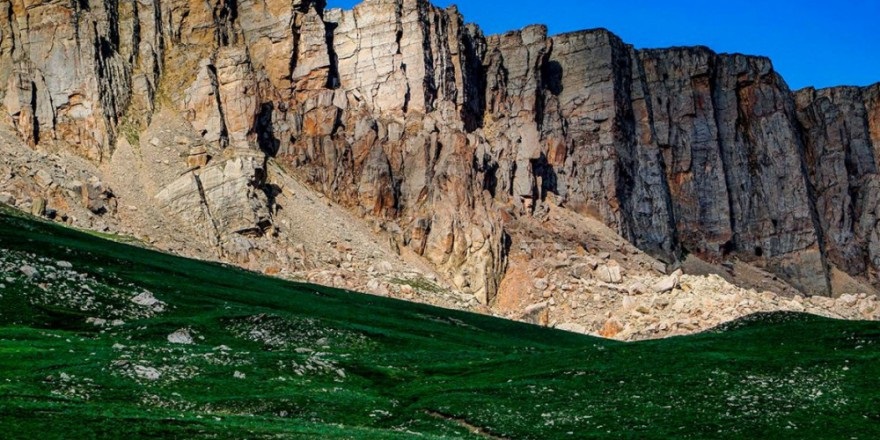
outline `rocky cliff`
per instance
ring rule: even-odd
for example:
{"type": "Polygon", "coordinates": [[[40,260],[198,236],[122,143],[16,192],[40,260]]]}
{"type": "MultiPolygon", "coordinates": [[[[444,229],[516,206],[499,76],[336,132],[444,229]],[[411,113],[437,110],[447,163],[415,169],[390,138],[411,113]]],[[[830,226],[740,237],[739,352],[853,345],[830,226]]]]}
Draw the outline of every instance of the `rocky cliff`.
{"type": "Polygon", "coordinates": [[[791,91],[766,58],[714,53],[705,47],[638,51],[605,29],[550,36],[542,25],[490,37],[466,22],[456,8],[440,9],[423,0],[366,0],[352,10],[327,9],[321,0],[133,0],[0,1],[0,96],[3,116],[23,142],[40,151],[73,152],[120,175],[142,172],[138,191],[166,215],[186,225],[220,256],[238,262],[260,251],[276,254],[271,241],[287,227],[278,223],[279,174],[289,175],[373,224],[398,252],[409,252],[425,261],[457,290],[473,294],[482,304],[492,303],[509,271],[511,251],[527,219],[545,219],[550,209],[600,221],[638,248],[672,266],[691,254],[713,264],[737,260],[768,271],[810,296],[839,294],[840,281],[877,285],[880,266],[880,177],[880,87],[791,91]],[[158,171],[149,159],[179,166],[158,171]]]}

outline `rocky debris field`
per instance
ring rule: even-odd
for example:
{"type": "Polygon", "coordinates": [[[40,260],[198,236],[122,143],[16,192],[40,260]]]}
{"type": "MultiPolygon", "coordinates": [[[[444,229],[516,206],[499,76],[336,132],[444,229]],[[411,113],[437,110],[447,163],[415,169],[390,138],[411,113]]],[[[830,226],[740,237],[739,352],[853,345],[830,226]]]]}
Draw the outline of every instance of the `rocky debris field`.
{"type": "Polygon", "coordinates": [[[585,221],[551,206],[538,235],[533,222],[522,222],[513,228],[515,246],[511,251],[511,268],[492,312],[504,317],[581,333],[628,341],[669,337],[697,333],[755,313],[780,311],[803,312],[839,319],[880,320],[880,301],[874,293],[845,294],[837,298],[804,297],[769,273],[739,261],[729,261],[722,265],[708,264],[693,257],[680,265],[670,266],[643,253],[597,222],[585,221]],[[736,284],[753,286],[744,289],[736,284]]]}

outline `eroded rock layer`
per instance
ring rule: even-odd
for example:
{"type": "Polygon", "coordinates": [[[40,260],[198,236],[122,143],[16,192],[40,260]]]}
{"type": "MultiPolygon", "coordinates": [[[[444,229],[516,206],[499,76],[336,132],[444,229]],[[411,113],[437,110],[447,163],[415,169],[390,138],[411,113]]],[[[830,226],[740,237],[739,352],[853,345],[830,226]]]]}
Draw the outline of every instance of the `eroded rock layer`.
{"type": "Polygon", "coordinates": [[[95,161],[110,161],[119,146],[134,155],[156,128],[155,115],[187,125],[189,134],[176,142],[188,148],[186,174],[160,177],[154,194],[161,208],[206,234],[222,254],[236,253],[242,238],[272,234],[275,188],[267,182],[270,157],[303,181],[359,215],[374,220],[396,245],[423,257],[456,288],[490,304],[507,271],[512,219],[545,215],[552,205],[602,222],[637,247],[670,264],[692,253],[715,263],[735,259],[765,268],[809,295],[832,295],[835,269],[876,285],[880,266],[880,180],[877,173],[880,142],[880,86],[791,92],[766,58],[717,54],[704,47],[638,51],[604,29],[549,36],[543,25],[486,37],[454,8],[440,9],[423,0],[366,0],[351,10],[327,9],[321,0],[207,0],[87,0],[74,2],[13,0],[0,2],[0,96],[3,115],[24,141],[38,148],[67,149],[95,161]]]}

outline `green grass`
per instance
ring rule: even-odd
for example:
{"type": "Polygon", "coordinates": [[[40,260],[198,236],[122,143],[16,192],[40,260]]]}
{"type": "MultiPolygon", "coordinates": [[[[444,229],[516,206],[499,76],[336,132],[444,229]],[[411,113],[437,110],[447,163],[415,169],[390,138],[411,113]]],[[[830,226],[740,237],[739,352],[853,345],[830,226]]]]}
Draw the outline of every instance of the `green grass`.
{"type": "Polygon", "coordinates": [[[758,315],[701,335],[632,344],[623,344],[470,314],[264,277],[232,267],[189,260],[112,241],[0,211],[0,422],[2,438],[354,438],[358,439],[449,438],[571,439],[602,438],[877,438],[880,434],[880,323],[844,322],[797,314],[758,315]],[[193,345],[170,344],[167,335],[184,328],[193,336],[193,345]],[[135,304],[129,299],[146,291],[162,302],[149,306],[135,304]],[[18,269],[27,264],[41,273],[31,280],[18,269]]]}

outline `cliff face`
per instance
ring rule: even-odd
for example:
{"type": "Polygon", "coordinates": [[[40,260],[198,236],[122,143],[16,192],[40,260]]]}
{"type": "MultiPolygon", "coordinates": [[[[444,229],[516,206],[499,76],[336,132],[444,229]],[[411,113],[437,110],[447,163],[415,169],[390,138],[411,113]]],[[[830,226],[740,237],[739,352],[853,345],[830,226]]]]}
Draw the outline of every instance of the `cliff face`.
{"type": "Polygon", "coordinates": [[[878,105],[879,84],[868,88],[841,87],[816,91],[811,88],[799,91],[795,96],[798,116],[805,144],[805,161],[815,196],[814,200],[823,236],[823,241],[829,261],[851,274],[866,277],[876,284],[880,260],[880,239],[878,227],[878,204],[880,200],[878,168],[878,155],[880,151],[880,139],[877,132],[880,116],[878,105]]]}
{"type": "Polygon", "coordinates": [[[407,246],[448,277],[456,287],[490,303],[504,277],[510,243],[507,225],[514,217],[540,216],[552,204],[601,221],[638,247],[672,264],[688,252],[718,262],[734,258],[762,266],[808,294],[831,295],[833,267],[875,284],[880,266],[878,151],[880,147],[880,87],[790,91],[766,58],[716,54],[706,48],[635,50],[604,29],[549,36],[542,25],[490,37],[465,21],[455,8],[440,9],[423,0],[366,0],[351,11],[327,10],[319,0],[253,1],[119,0],[66,2],[3,1],[0,10],[0,90],[3,112],[23,140],[36,147],[69,149],[96,161],[108,161],[119,144],[142,145],[155,115],[164,110],[189,127],[192,165],[185,175],[159,183],[158,199],[168,212],[206,231],[223,252],[233,252],[239,235],[260,235],[272,230],[273,190],[267,183],[266,159],[272,157],[305,182],[362,216],[378,220],[399,246],[407,246]]]}

